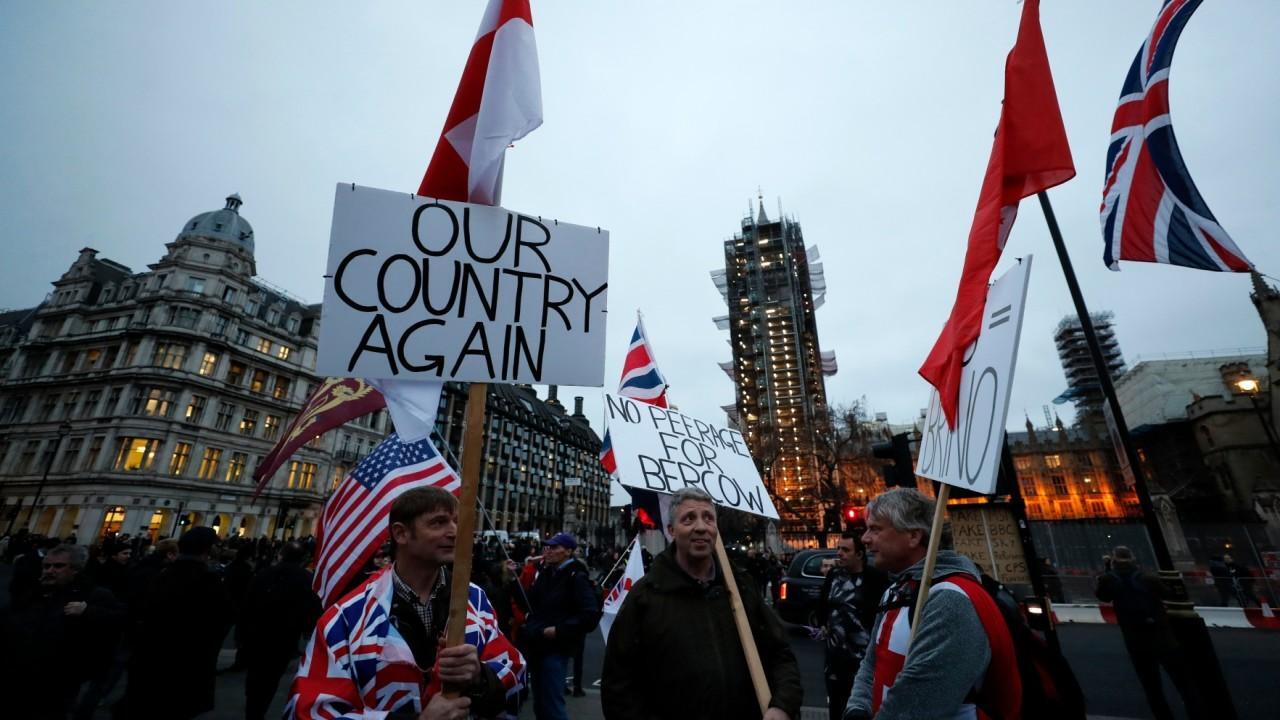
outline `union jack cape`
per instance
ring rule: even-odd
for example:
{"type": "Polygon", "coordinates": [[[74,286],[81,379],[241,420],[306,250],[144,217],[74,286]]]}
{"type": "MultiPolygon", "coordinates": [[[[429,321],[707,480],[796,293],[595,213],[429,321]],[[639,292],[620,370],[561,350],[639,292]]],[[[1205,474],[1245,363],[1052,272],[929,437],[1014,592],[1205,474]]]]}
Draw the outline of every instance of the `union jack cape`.
{"type": "Polygon", "coordinates": [[[1113,122],[1100,217],[1105,244],[1104,260],[1110,269],[1119,270],[1119,260],[1162,263],[1213,271],[1248,272],[1253,266],[1218,223],[1196,187],[1182,158],[1171,124],[1168,87],[1171,62],[1179,35],[1202,0],[1166,0],[1147,39],[1143,42],[1126,76],[1113,122]]]}
{"type": "MultiPolygon", "coordinates": [[[[391,605],[394,587],[391,571],[387,568],[324,612],[309,642],[292,685],[285,717],[294,720],[358,720],[381,719],[394,710],[410,709],[419,714],[430,697],[440,690],[438,681],[425,682],[423,670],[416,665],[411,649],[391,621],[391,605]]],[[[470,584],[465,643],[476,646],[480,661],[493,669],[505,689],[510,705],[524,685],[525,661],[519,652],[500,632],[494,610],[483,590],[470,584]]]]}

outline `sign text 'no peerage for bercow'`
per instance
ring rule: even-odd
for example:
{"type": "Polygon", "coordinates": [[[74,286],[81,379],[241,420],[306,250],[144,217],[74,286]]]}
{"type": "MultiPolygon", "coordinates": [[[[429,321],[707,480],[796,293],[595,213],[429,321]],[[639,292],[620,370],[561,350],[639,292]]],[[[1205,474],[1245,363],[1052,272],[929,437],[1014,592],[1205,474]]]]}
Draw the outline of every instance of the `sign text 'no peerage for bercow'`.
{"type": "Polygon", "coordinates": [[[953,431],[948,425],[936,389],[931,394],[922,435],[916,470],[917,475],[983,494],[995,493],[1005,431],[1010,387],[1013,379],[1032,256],[1026,256],[989,288],[980,336],[971,347],[962,369],[957,424],[953,431]]]}
{"type": "Polygon", "coordinates": [[[717,426],[674,410],[638,402],[630,398],[605,394],[607,427],[617,465],[619,480],[622,485],[669,494],[685,487],[696,487],[709,493],[717,505],[775,519],[780,518],[763,484],[740,431],[717,426]]]}
{"type": "Polygon", "coordinates": [[[608,255],[608,232],[516,213],[502,208],[439,200],[344,184],[336,189],[317,366],[320,375],[595,386],[603,384],[608,255]]]}

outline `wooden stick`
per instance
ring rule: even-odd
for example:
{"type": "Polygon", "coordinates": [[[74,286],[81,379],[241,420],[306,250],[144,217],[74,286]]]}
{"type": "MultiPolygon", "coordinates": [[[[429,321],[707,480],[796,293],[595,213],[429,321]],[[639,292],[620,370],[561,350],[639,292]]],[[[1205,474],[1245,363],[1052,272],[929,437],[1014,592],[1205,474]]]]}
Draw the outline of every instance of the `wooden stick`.
{"type": "Polygon", "coordinates": [[[913,640],[922,619],[923,610],[927,601],[937,557],[940,540],[942,533],[945,510],[950,486],[941,482],[936,502],[935,512],[922,576],[918,590],[918,595],[914,611],[908,648],[913,640]]]}
{"type": "Polygon", "coordinates": [[[735,624],[739,635],[755,692],[762,715],[768,710],[771,694],[736,581],[722,540],[717,533],[715,549],[730,597],[735,624]]]}
{"type": "Polygon", "coordinates": [[[469,590],[476,520],[476,502],[482,458],[487,389],[485,383],[470,383],[466,411],[462,454],[461,483],[458,511],[458,524],[445,646],[452,647],[463,644],[469,599],[469,590]]]}

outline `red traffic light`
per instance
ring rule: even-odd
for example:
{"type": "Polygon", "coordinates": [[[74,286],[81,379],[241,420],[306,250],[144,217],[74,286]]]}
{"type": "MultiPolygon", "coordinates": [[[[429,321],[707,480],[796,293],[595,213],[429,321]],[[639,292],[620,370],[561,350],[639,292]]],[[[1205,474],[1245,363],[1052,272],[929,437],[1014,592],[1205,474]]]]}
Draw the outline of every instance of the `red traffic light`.
{"type": "Polygon", "coordinates": [[[865,516],[865,506],[857,506],[850,504],[843,505],[842,513],[845,520],[851,523],[864,520],[865,516]]]}

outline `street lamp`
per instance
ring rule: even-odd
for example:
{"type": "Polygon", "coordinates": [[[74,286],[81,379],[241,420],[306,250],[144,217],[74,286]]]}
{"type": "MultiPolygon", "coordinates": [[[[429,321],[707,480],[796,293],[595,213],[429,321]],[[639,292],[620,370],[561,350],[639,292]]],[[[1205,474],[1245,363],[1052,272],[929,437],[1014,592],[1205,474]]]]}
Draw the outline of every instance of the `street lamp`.
{"type": "MultiPolygon", "coordinates": [[[[50,470],[64,438],[71,433],[73,428],[70,422],[65,421],[57,427],[57,438],[54,449],[48,456],[32,507],[32,517],[27,518],[29,524],[40,503],[50,470]]],[[[14,510],[5,534],[10,534],[21,508],[21,497],[19,496],[17,505],[14,510]]]]}
{"type": "Polygon", "coordinates": [[[1257,400],[1261,390],[1260,382],[1256,378],[1245,376],[1235,381],[1234,386],[1239,392],[1248,396],[1263,428],[1264,432],[1273,451],[1280,460],[1280,444],[1275,436],[1274,429],[1263,412],[1257,400]]]}

